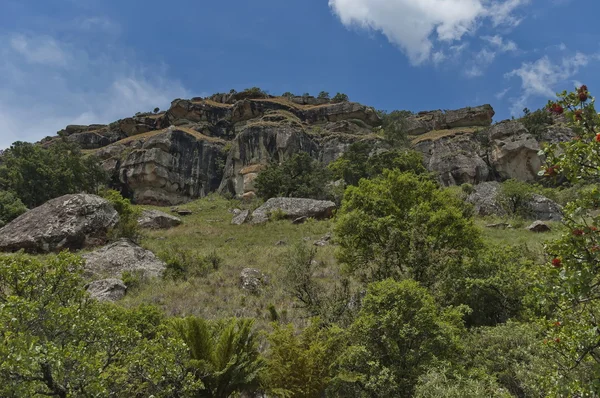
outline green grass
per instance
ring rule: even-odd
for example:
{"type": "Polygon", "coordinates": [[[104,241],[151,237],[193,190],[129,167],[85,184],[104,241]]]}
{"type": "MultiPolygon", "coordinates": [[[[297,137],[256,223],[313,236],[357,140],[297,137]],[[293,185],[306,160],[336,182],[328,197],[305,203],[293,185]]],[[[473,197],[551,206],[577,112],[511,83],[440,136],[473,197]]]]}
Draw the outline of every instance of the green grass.
{"type": "MultiPolygon", "coordinates": [[[[247,225],[235,226],[230,224],[232,216],[228,209],[237,208],[244,209],[252,206],[235,200],[229,200],[214,195],[179,207],[192,210],[193,215],[182,217],[183,225],[169,230],[146,231],[141,245],[157,254],[169,249],[191,250],[200,257],[215,253],[222,259],[219,269],[208,274],[177,281],[158,279],[146,281],[137,288],[131,290],[120,304],[127,306],[135,306],[142,303],[152,303],[161,307],[167,314],[180,316],[197,315],[209,319],[228,317],[256,317],[259,328],[266,328],[270,320],[269,306],[273,305],[281,318],[301,325],[306,322],[306,314],[286,292],[282,283],[281,259],[294,243],[304,240],[311,244],[333,229],[333,220],[311,221],[301,225],[293,225],[287,220],[271,222],[264,225],[247,225]],[[240,272],[247,267],[258,269],[269,277],[270,282],[258,296],[245,291],[240,286],[240,272]],[[286,241],[286,245],[275,245],[279,241],[286,241]]],[[[524,229],[531,221],[525,221],[515,229],[486,229],[487,224],[507,221],[499,218],[480,218],[476,220],[485,242],[508,245],[526,245],[530,251],[543,258],[543,242],[558,236],[561,223],[549,223],[554,231],[537,235],[524,229]]],[[[333,284],[341,273],[334,257],[335,246],[318,247],[317,260],[320,264],[317,277],[324,284],[333,284]]],[[[165,208],[151,207],[168,212],[165,208]]]]}

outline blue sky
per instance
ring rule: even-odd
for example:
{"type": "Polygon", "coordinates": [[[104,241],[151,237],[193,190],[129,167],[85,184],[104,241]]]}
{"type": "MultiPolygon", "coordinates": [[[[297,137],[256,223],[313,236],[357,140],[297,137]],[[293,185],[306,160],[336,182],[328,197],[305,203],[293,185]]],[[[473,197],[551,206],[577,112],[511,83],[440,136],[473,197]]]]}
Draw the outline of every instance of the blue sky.
{"type": "Polygon", "coordinates": [[[600,90],[600,3],[596,0],[265,0],[180,0],[167,3],[155,0],[3,0],[0,23],[0,149],[17,140],[36,141],[70,124],[107,123],[157,106],[166,109],[171,100],[257,86],[277,95],[287,91],[298,93],[343,92],[356,101],[384,110],[405,109],[413,110],[448,109],[491,102],[496,111],[495,121],[519,115],[524,106],[534,109],[544,105],[553,92],[572,88],[578,82],[586,83],[592,92],[600,90]]]}

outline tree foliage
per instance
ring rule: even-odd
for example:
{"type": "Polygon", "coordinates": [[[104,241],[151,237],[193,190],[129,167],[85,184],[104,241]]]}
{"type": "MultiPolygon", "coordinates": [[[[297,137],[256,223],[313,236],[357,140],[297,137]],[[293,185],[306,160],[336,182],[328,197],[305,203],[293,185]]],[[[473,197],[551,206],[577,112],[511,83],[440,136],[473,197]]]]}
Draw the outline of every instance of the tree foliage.
{"type": "Polygon", "coordinates": [[[446,190],[440,189],[435,182],[426,176],[394,170],[386,170],[381,177],[371,180],[361,180],[357,187],[348,187],[345,193],[344,201],[335,225],[336,234],[339,245],[338,258],[350,271],[366,281],[382,280],[390,277],[414,279],[428,285],[435,279],[435,265],[446,266],[451,262],[461,262],[464,256],[474,253],[480,245],[479,233],[473,223],[470,207],[446,190]]]}
{"type": "Polygon", "coordinates": [[[0,191],[0,228],[20,215],[26,212],[27,208],[22,202],[14,193],[6,191],[0,191]]]}
{"type": "Polygon", "coordinates": [[[273,197],[295,197],[321,199],[328,197],[327,183],[331,180],[330,171],[305,152],[301,152],[284,161],[280,164],[272,163],[262,172],[258,176],[255,181],[255,185],[258,194],[261,198],[266,199],[273,197]]]}
{"type": "Polygon", "coordinates": [[[336,103],[344,102],[348,102],[349,100],[349,98],[347,94],[341,93],[338,92],[331,100],[331,102],[336,103]]]}
{"type": "Polygon", "coordinates": [[[378,114],[382,121],[381,127],[383,131],[384,136],[388,142],[394,146],[405,146],[408,144],[407,127],[407,118],[411,116],[412,112],[404,110],[396,110],[389,113],[386,111],[378,111],[378,114]]]}
{"type": "Polygon", "coordinates": [[[96,193],[107,182],[107,177],[94,156],[84,156],[76,145],[66,140],[61,139],[46,148],[39,145],[22,142],[15,142],[3,155],[0,164],[0,189],[12,192],[29,208],[37,207],[50,199],[71,193],[77,193],[81,192],[96,193]]]}

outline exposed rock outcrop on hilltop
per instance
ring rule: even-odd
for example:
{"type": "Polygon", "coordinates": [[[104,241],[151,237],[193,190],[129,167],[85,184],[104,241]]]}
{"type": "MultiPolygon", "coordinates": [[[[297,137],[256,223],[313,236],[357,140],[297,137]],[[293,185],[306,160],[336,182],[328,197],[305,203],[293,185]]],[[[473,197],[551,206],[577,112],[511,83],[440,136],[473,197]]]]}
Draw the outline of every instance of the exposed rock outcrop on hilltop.
{"type": "Polygon", "coordinates": [[[85,194],[72,194],[53,199],[38,207],[28,211],[0,229],[0,251],[11,252],[17,251],[22,249],[30,253],[41,253],[56,252],[64,250],[76,250],[88,247],[98,246],[107,242],[107,232],[119,222],[119,215],[108,201],[98,196],[85,194]]]}
{"type": "MultiPolygon", "coordinates": [[[[327,99],[308,96],[274,97],[254,88],[240,93],[216,94],[207,98],[175,99],[167,111],[155,114],[147,113],[119,120],[108,125],[68,126],[58,133],[97,155],[112,178],[112,185],[140,204],[176,205],[217,191],[245,198],[255,197],[255,179],[268,164],[282,162],[299,152],[306,152],[326,165],[340,157],[353,142],[371,140],[376,147],[385,150],[386,145],[378,130],[383,122],[373,108],[352,102],[333,102],[327,99]]],[[[535,179],[541,164],[538,154],[540,141],[563,141],[573,134],[558,121],[543,131],[541,136],[533,137],[519,121],[507,121],[492,126],[494,111],[488,104],[455,110],[418,112],[404,120],[404,126],[415,149],[423,154],[426,167],[436,174],[443,185],[455,185],[513,178],[529,181],[535,179]]],[[[51,138],[43,142],[47,145],[53,142],[51,138]]]]}

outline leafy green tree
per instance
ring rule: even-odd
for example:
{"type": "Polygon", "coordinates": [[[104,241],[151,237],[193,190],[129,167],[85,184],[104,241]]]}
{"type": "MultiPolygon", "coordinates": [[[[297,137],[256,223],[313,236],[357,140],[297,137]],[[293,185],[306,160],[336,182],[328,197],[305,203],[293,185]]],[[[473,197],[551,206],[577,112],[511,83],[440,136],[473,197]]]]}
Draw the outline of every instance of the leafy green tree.
{"type": "Polygon", "coordinates": [[[514,397],[504,389],[500,387],[494,378],[483,374],[463,374],[457,371],[451,366],[443,368],[433,368],[419,378],[419,382],[415,390],[415,398],[510,398],[514,397]]]}
{"type": "Polygon", "coordinates": [[[292,98],[296,96],[292,93],[290,92],[286,92],[282,94],[282,97],[287,98],[292,98]]]}
{"type": "Polygon", "coordinates": [[[463,261],[464,257],[474,254],[480,246],[480,238],[471,215],[471,208],[447,190],[442,189],[429,177],[396,170],[385,170],[382,177],[371,180],[362,179],[356,187],[348,187],[336,221],[335,230],[339,246],[338,259],[350,271],[366,281],[375,281],[392,277],[401,279],[411,278],[430,286],[435,279],[436,266],[447,267],[449,263],[463,261]]]}
{"type": "Polygon", "coordinates": [[[329,93],[324,91],[322,91],[318,94],[318,98],[321,99],[327,99],[327,101],[330,97],[329,93]]]}
{"type": "Polygon", "coordinates": [[[346,333],[337,326],[323,326],[318,319],[314,319],[308,328],[297,334],[291,324],[285,326],[275,323],[273,332],[268,335],[269,349],[266,355],[267,364],[264,377],[264,385],[267,392],[278,397],[309,398],[319,398],[323,396],[328,385],[332,378],[333,366],[345,344],[346,333]]]}
{"type": "Polygon", "coordinates": [[[0,191],[0,228],[20,215],[26,212],[27,208],[16,195],[11,192],[4,191],[0,191]]]}
{"type": "Polygon", "coordinates": [[[172,320],[172,327],[189,348],[189,365],[192,372],[202,383],[204,387],[198,393],[197,397],[228,398],[234,393],[253,392],[259,388],[260,383],[259,376],[264,367],[264,360],[259,356],[257,339],[253,331],[253,320],[247,319],[235,319],[228,321],[208,322],[200,318],[188,317],[188,318],[172,320]]]}
{"type": "Polygon", "coordinates": [[[526,182],[514,179],[510,179],[503,182],[497,195],[496,199],[506,213],[511,216],[516,216],[527,217],[530,211],[529,204],[535,191],[534,187],[526,182]]]}
{"type": "Polygon", "coordinates": [[[40,205],[51,199],[65,194],[82,192],[97,193],[100,187],[106,183],[107,177],[94,156],[84,156],[76,145],[61,138],[46,149],[39,145],[21,142],[15,142],[9,149],[4,152],[0,166],[0,189],[15,193],[26,206],[32,208],[40,205]]]}
{"type": "Polygon", "coordinates": [[[67,253],[40,259],[21,254],[0,256],[0,359],[0,396],[5,397],[140,396],[168,397],[170,389],[177,387],[177,396],[189,396],[199,384],[186,371],[180,359],[185,352],[182,343],[159,331],[160,317],[153,316],[148,310],[137,312],[98,302],[89,298],[83,287],[81,258],[67,253]],[[151,358],[146,357],[151,351],[155,355],[151,358]],[[147,335],[141,329],[153,331],[147,335]],[[160,390],[166,386],[172,386],[166,390],[160,390]]]}
{"type": "Polygon", "coordinates": [[[413,114],[412,112],[404,110],[396,110],[389,113],[386,111],[377,111],[382,121],[381,127],[383,131],[384,136],[389,143],[395,146],[408,146],[408,137],[406,133],[407,129],[407,118],[413,114]]]}
{"type": "Polygon", "coordinates": [[[262,172],[258,176],[255,181],[255,185],[259,196],[264,199],[281,196],[286,197],[298,197],[305,198],[324,199],[329,195],[327,187],[327,183],[332,179],[329,170],[316,161],[307,152],[301,152],[284,161],[280,164],[271,164],[262,172]]]}
{"type": "Polygon", "coordinates": [[[367,141],[359,141],[350,145],[347,151],[340,157],[327,167],[333,172],[334,178],[343,179],[347,185],[357,185],[360,179],[365,178],[373,178],[381,175],[385,169],[397,169],[401,171],[410,171],[416,174],[422,174],[428,172],[424,166],[422,157],[418,152],[410,150],[376,150],[371,142],[367,141]]]}
{"type": "Polygon", "coordinates": [[[539,109],[533,112],[532,112],[527,108],[523,108],[523,116],[521,120],[523,124],[529,132],[531,134],[537,139],[541,139],[541,136],[544,130],[554,123],[550,113],[549,113],[547,109],[539,109]]]}
{"type": "Polygon", "coordinates": [[[440,308],[428,291],[413,280],[398,282],[390,280],[370,284],[357,319],[349,329],[350,346],[340,355],[338,362],[338,372],[331,384],[331,391],[335,392],[335,396],[352,397],[411,397],[418,380],[428,369],[441,361],[451,360],[460,352],[460,339],[464,331],[462,323],[462,312],[460,308],[440,308]]]}
{"type": "Polygon", "coordinates": [[[341,93],[338,92],[331,100],[331,102],[336,103],[344,102],[348,102],[349,100],[349,99],[348,95],[341,93]]]}
{"type": "MultiPolygon", "coordinates": [[[[547,317],[548,345],[560,354],[554,381],[554,395],[593,396],[600,394],[600,341],[598,330],[598,321],[600,313],[600,238],[598,231],[600,220],[597,210],[600,206],[600,191],[596,188],[581,194],[581,198],[567,205],[563,210],[565,231],[559,239],[547,245],[549,260],[546,270],[545,288],[541,296],[554,307],[554,312],[547,317]],[[586,369],[588,377],[584,379],[571,377],[574,373],[586,369]]],[[[556,178],[561,175],[573,183],[582,182],[597,182],[600,175],[600,116],[594,108],[595,99],[591,96],[586,86],[581,86],[575,92],[558,94],[559,100],[548,103],[548,111],[564,116],[577,137],[571,141],[547,145],[544,149],[548,165],[539,173],[549,178],[556,178]]]]}

